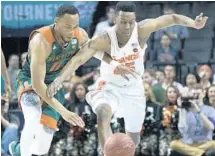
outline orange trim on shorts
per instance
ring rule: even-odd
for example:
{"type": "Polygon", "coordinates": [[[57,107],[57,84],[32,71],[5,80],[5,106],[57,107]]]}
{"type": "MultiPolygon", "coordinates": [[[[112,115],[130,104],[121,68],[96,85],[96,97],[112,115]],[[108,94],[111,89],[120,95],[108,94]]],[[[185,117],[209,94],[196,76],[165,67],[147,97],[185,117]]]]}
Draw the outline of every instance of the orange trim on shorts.
{"type": "Polygon", "coordinates": [[[42,113],[40,123],[52,129],[56,130],[57,128],[57,120],[56,120],[53,118],[47,115],[43,114],[42,113]]]}

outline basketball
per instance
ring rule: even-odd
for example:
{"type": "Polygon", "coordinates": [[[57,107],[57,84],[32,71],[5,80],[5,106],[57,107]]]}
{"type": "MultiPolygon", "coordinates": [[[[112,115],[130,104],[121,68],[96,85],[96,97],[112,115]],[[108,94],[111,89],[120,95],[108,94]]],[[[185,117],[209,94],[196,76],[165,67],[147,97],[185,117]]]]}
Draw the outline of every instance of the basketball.
{"type": "Polygon", "coordinates": [[[134,156],[135,152],[135,145],[132,139],[127,135],[123,133],[116,133],[107,140],[104,147],[104,152],[105,156],[134,156]]]}

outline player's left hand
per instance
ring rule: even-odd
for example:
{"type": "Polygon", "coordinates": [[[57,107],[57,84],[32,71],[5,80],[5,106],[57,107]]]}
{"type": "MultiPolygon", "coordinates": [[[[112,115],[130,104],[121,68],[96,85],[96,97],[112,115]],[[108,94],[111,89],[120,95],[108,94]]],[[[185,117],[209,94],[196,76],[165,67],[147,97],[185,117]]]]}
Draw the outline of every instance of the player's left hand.
{"type": "Polygon", "coordinates": [[[117,71],[119,74],[120,75],[126,79],[126,80],[130,80],[129,79],[127,75],[131,75],[135,78],[138,78],[136,77],[140,76],[134,69],[130,68],[127,67],[123,65],[120,65],[116,67],[117,71]]]}
{"type": "Polygon", "coordinates": [[[207,16],[203,16],[203,13],[202,13],[198,16],[196,16],[195,22],[195,26],[193,26],[197,29],[202,29],[205,25],[208,19],[208,17],[207,16]]]}
{"type": "Polygon", "coordinates": [[[61,78],[56,78],[48,87],[46,91],[47,96],[50,98],[54,97],[54,96],[57,92],[59,90],[64,86],[62,84],[63,82],[61,78]]]}

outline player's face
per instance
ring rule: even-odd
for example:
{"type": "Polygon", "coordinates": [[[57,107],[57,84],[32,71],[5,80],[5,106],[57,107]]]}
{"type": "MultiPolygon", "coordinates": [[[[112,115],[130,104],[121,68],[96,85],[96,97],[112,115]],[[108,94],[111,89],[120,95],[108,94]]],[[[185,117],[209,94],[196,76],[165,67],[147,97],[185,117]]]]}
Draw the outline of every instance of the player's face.
{"type": "Polygon", "coordinates": [[[82,99],[85,98],[86,91],[83,85],[81,84],[77,86],[75,90],[75,94],[78,99],[82,99]]]}
{"type": "Polygon", "coordinates": [[[192,74],[189,74],[186,79],[186,84],[188,85],[192,85],[197,83],[196,77],[192,74]]]}
{"type": "Polygon", "coordinates": [[[74,15],[69,14],[65,14],[64,16],[57,18],[56,19],[56,23],[58,27],[59,32],[62,38],[65,42],[69,42],[72,39],[74,30],[79,27],[79,16],[78,14],[74,15]]]}
{"type": "Polygon", "coordinates": [[[175,88],[169,87],[167,91],[167,97],[169,101],[170,102],[175,103],[177,100],[177,92],[175,88]]]}
{"type": "Polygon", "coordinates": [[[134,28],[136,20],[136,16],[134,12],[126,12],[120,11],[117,16],[116,19],[116,30],[119,34],[127,36],[130,36],[134,28]]]}

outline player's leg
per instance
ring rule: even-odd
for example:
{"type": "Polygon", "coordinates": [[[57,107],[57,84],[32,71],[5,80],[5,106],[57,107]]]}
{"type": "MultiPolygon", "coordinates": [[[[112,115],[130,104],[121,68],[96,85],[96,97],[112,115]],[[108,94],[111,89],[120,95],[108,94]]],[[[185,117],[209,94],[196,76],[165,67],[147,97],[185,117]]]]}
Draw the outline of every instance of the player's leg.
{"type": "Polygon", "coordinates": [[[124,107],[124,111],[125,129],[127,134],[131,137],[134,142],[136,146],[137,147],[140,142],[140,132],[142,128],[142,125],[144,121],[145,115],[145,99],[142,97],[134,97],[136,98],[130,97],[126,97],[125,100],[124,107]]]}
{"type": "Polygon", "coordinates": [[[86,97],[87,101],[91,106],[95,114],[96,112],[97,116],[97,121],[98,131],[98,135],[102,150],[104,149],[104,146],[106,141],[112,134],[112,132],[110,124],[113,113],[117,110],[118,104],[118,100],[116,96],[110,92],[103,90],[105,91],[99,90],[101,91],[92,91],[88,93],[86,97]]]}
{"type": "MultiPolygon", "coordinates": [[[[50,148],[53,137],[55,132],[57,128],[57,123],[60,117],[60,114],[56,111],[49,105],[47,104],[43,104],[42,107],[42,113],[40,123],[37,128],[34,141],[31,148],[32,149],[32,153],[36,155],[42,155],[47,154],[50,148]]],[[[59,91],[56,95],[56,96],[59,101],[64,99],[60,99],[58,98],[61,94],[59,91]]],[[[62,103],[64,102],[62,101],[61,101],[62,103]]]]}
{"type": "Polygon", "coordinates": [[[37,155],[43,155],[47,154],[51,146],[51,143],[55,132],[56,131],[52,129],[45,126],[41,124],[40,124],[37,129],[36,132],[35,138],[32,144],[31,149],[32,154],[37,155]]]}
{"type": "Polygon", "coordinates": [[[102,103],[104,104],[100,104],[96,109],[97,119],[97,125],[99,141],[100,141],[102,149],[103,151],[105,143],[107,140],[112,134],[112,132],[110,124],[112,116],[112,111],[110,105],[108,104],[102,103]]]}
{"type": "Polygon", "coordinates": [[[12,156],[14,155],[19,156],[21,153],[21,156],[31,156],[31,146],[34,139],[34,136],[37,128],[40,122],[41,112],[41,102],[39,97],[35,92],[31,91],[30,92],[26,92],[22,94],[20,103],[21,105],[25,121],[21,136],[20,143],[12,142],[9,146],[10,152],[12,156]]]}

